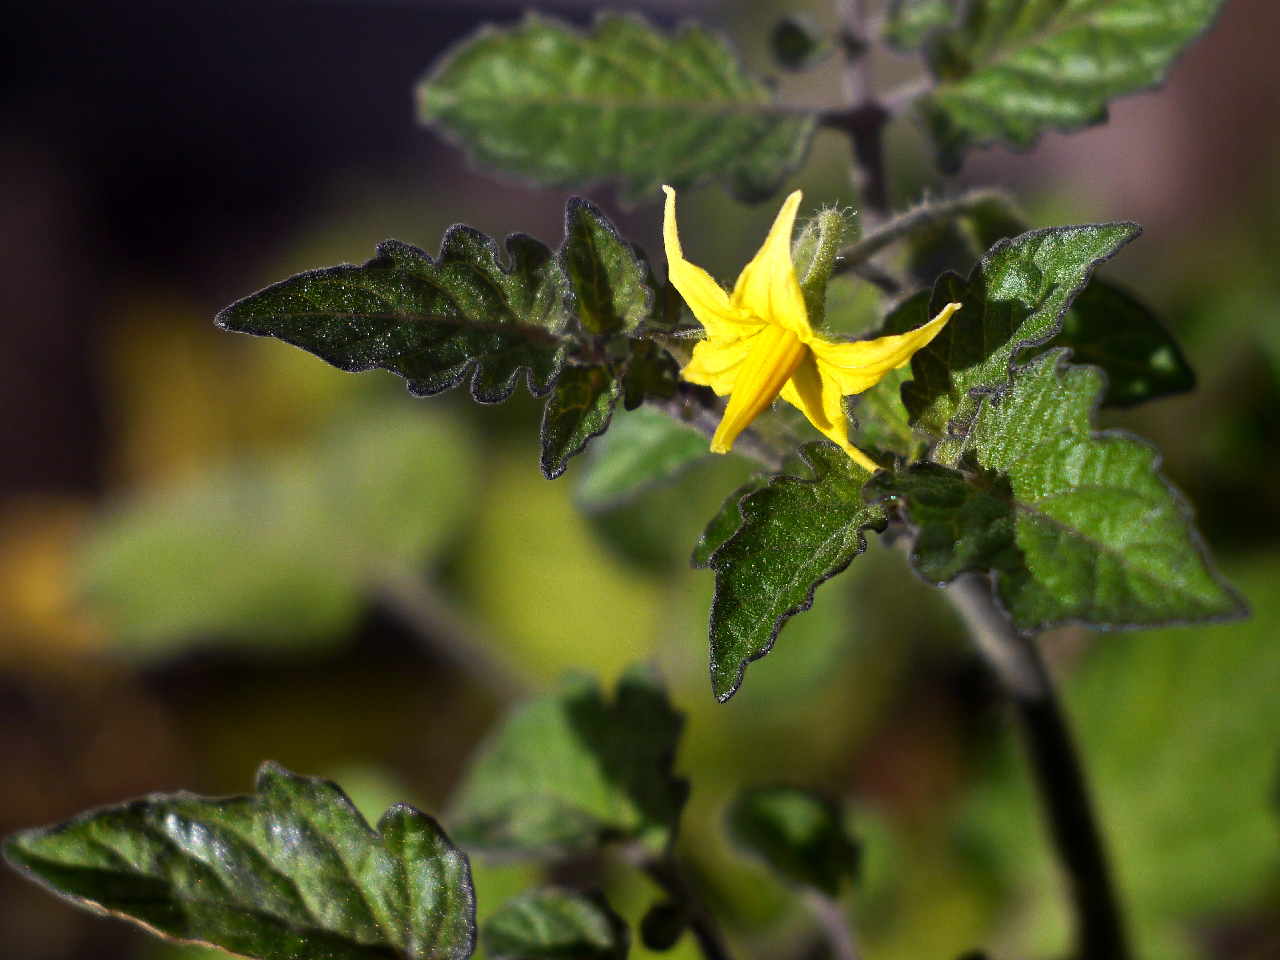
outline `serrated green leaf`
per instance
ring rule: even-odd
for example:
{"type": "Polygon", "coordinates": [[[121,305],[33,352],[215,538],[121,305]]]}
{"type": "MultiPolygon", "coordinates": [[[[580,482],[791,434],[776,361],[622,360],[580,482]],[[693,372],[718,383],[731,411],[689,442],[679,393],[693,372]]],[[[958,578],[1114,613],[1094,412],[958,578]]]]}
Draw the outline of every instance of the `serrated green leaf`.
{"type": "Polygon", "coordinates": [[[348,372],[383,368],[404,378],[413,394],[432,395],[460,383],[470,375],[471,393],[480,402],[495,402],[509,397],[522,371],[527,371],[530,392],[540,397],[550,389],[567,356],[566,328],[572,315],[568,307],[569,285],[552,252],[535,239],[517,233],[505,241],[512,268],[502,266],[497,245],[481,233],[461,225],[449,229],[435,261],[418,248],[391,239],[379,244],[375,257],[362,266],[346,265],[307,272],[275,284],[224,309],[215,320],[225,330],[281,338],[348,372]]]}
{"type": "Polygon", "coordinates": [[[603,895],[596,890],[585,893],[559,888],[544,888],[528,892],[504,904],[485,924],[482,931],[482,943],[491,960],[626,960],[630,941],[628,925],[609,906],[603,895]]]}
{"type": "Polygon", "coordinates": [[[1065,316],[1062,331],[1048,344],[1049,348],[1070,347],[1072,363],[1098,366],[1106,372],[1109,384],[1102,404],[1109,407],[1124,407],[1192,389],[1195,384],[1195,375],[1173,336],[1147,307],[1119,287],[1095,278],[1076,298],[1065,316]]]}
{"type": "Polygon", "coordinates": [[[455,420],[407,401],[360,404],[317,441],[196,475],[177,485],[141,493],[103,512],[87,530],[77,561],[77,592],[110,634],[114,649],[147,658],[174,654],[195,644],[224,643],[258,655],[289,645],[331,641],[349,635],[373,595],[390,579],[419,576],[440,557],[467,517],[474,494],[474,441],[455,420]]]}
{"type": "Polygon", "coordinates": [[[754,475],[727,498],[705,529],[691,556],[691,566],[696,569],[703,569],[709,566],[713,554],[742,527],[743,520],[740,510],[741,501],[747,496],[768,485],[770,478],[768,474],[760,473],[754,475]]]}
{"type": "Polygon", "coordinates": [[[680,423],[662,411],[646,407],[642,407],[619,418],[610,431],[594,445],[576,494],[579,504],[587,509],[597,510],[618,504],[656,484],[671,479],[688,466],[710,455],[708,441],[702,434],[680,423]]]}
{"type": "Polygon", "coordinates": [[[728,809],[727,822],[732,839],[741,847],[760,858],[779,876],[791,883],[816,888],[832,896],[838,895],[842,881],[856,876],[860,857],[859,847],[845,832],[838,802],[811,791],[786,785],[743,790],[728,809]]]}
{"type": "Polygon", "coordinates": [[[587,32],[533,13],[511,28],[486,27],[449,53],[417,88],[419,116],[486,168],[542,186],[580,186],[616,180],[625,199],[636,200],[653,196],[663,182],[682,189],[719,179],[743,199],[760,200],[776,192],[786,174],[802,161],[816,127],[814,116],[780,108],[768,86],[744,72],[725,42],[702,27],[687,23],[671,36],[657,30],[638,17],[604,13],[587,32]]]}
{"type": "Polygon", "coordinates": [[[1160,86],[1180,53],[1211,24],[1224,0],[977,0],[966,5],[959,25],[930,35],[925,56],[938,83],[920,102],[920,109],[937,151],[939,166],[946,172],[957,171],[968,148],[998,141],[1016,149],[1027,149],[1048,129],[1071,132],[1106,120],[1108,101],[1160,86]]]}
{"type": "Polygon", "coordinates": [[[595,681],[577,675],[566,679],[559,692],[527,703],[506,720],[474,757],[472,770],[458,793],[451,821],[459,842],[489,849],[559,854],[592,849],[610,840],[632,841],[659,852],[671,843],[688,791],[687,782],[671,773],[684,718],[671,707],[661,686],[644,671],[631,671],[619,681],[613,702],[607,702],[595,681]]]}
{"type": "Polygon", "coordinates": [[[1144,442],[1118,431],[1095,432],[1091,420],[1103,389],[1103,378],[1094,367],[1058,368],[1064,351],[1055,351],[1018,372],[1010,389],[1000,398],[985,398],[966,441],[962,464],[974,468],[967,475],[935,464],[918,464],[895,476],[880,474],[866,488],[869,498],[897,498],[919,533],[912,563],[925,579],[941,584],[965,570],[994,571],[1001,601],[1020,630],[1030,633],[1070,621],[1100,628],[1145,627],[1234,616],[1245,612],[1239,599],[1214,570],[1192,522],[1189,507],[1158,470],[1159,454],[1144,442]]]}
{"type": "Polygon", "coordinates": [[[269,762],[259,770],[254,796],[209,801],[188,794],[160,795],[88,813],[59,826],[19,833],[5,843],[5,857],[22,872],[82,906],[124,917],[173,938],[210,944],[263,960],[468,960],[475,943],[474,895],[468,862],[433,819],[403,804],[389,808],[374,831],[337,786],[325,780],[296,776],[269,762]]]}
{"type": "Polygon", "coordinates": [[[811,607],[817,586],[846,569],[853,558],[865,550],[865,529],[882,529],[887,517],[881,507],[864,503],[861,489],[870,475],[833,444],[812,441],[799,448],[802,456],[815,473],[812,480],[786,476],[772,478],[768,486],[746,496],[740,501],[741,527],[711,555],[710,565],[717,575],[710,624],[712,690],[721,702],[728,700],[740,686],[747,665],[769,653],[785,620],[811,607]]]}
{"type": "Polygon", "coordinates": [[[957,0],[891,0],[887,8],[882,34],[888,45],[902,52],[910,52],[919,48],[931,31],[948,27],[955,23],[957,12],[957,0]]]}
{"type": "MultiPolygon", "coordinates": [[[[1045,343],[1060,331],[1063,316],[1076,294],[1085,286],[1095,266],[1111,257],[1141,231],[1132,223],[1041,229],[995,245],[965,281],[952,273],[940,277],[934,289],[926,315],[935,316],[948,302],[960,302],[962,307],[931,343],[912,357],[912,380],[902,387],[902,397],[913,423],[941,437],[964,427],[976,413],[980,394],[1000,392],[1009,382],[1011,362],[1024,347],[1045,343]]],[[[910,311],[919,312],[919,302],[908,301],[910,311]]]]}
{"type": "Polygon", "coordinates": [[[634,332],[650,314],[653,295],[647,281],[648,266],[637,256],[637,250],[621,237],[613,225],[598,208],[582,198],[573,196],[566,205],[565,240],[560,252],[561,264],[573,288],[579,321],[588,333],[606,335],[634,332]]]}
{"type": "Polygon", "coordinates": [[[570,366],[562,372],[545,407],[541,431],[541,468],[547,479],[555,479],[565,472],[569,458],[583,451],[590,439],[603,433],[608,429],[621,388],[620,382],[606,366],[570,366]]]}
{"type": "Polygon", "coordinates": [[[816,26],[801,15],[788,15],[779,20],[771,32],[769,40],[770,50],[776,62],[785,69],[796,71],[808,70],[818,65],[833,52],[835,46],[825,39],[816,26]]]}

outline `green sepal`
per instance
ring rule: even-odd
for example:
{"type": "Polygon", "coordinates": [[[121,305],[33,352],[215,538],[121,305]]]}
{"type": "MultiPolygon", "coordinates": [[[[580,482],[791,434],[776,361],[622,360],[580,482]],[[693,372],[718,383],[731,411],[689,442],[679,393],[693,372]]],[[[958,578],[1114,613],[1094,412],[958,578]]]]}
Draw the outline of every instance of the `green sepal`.
{"type": "Polygon", "coordinates": [[[866,488],[870,500],[894,499],[918,533],[912,565],[929,582],[944,583],[967,569],[994,573],[999,598],[1017,627],[1027,634],[1070,622],[1101,629],[1135,628],[1237,617],[1245,612],[1242,601],[1216,571],[1194,526],[1189,506],[1159,471],[1159,454],[1147,444],[1121,431],[1095,432],[1092,419],[1105,388],[1105,377],[1094,367],[1060,367],[1065,351],[1056,350],[1020,370],[1003,396],[984,398],[959,456],[963,473],[934,464],[917,464],[895,475],[879,474],[866,488]]]}
{"type": "Polygon", "coordinates": [[[770,33],[769,41],[770,51],[775,61],[785,69],[798,72],[809,70],[823,62],[834,50],[834,45],[824,38],[818,28],[805,17],[798,15],[788,15],[778,21],[770,33]]]}
{"type": "Polygon", "coordinates": [[[939,166],[945,173],[958,170],[968,148],[999,141],[1014,149],[1028,149],[1049,128],[1068,133],[1106,121],[1111,100],[1159,87],[1182,51],[1212,23],[1224,0],[1096,0],[1086,3],[1033,0],[976,0],[966,5],[955,27],[928,32],[924,53],[937,84],[919,101],[920,112],[935,146],[939,166]]]}
{"type": "Polygon", "coordinates": [[[212,800],[186,794],[158,795],[84,814],[60,826],[21,832],[5,841],[5,857],[21,872],[81,906],[131,920],[169,938],[218,946],[237,954],[269,960],[468,960],[475,945],[475,903],[469,864],[432,818],[402,803],[387,810],[374,831],[339,788],[327,780],[296,776],[269,762],[259,769],[254,796],[212,800]]]}
{"type": "Polygon", "coordinates": [[[564,473],[569,459],[584,450],[590,440],[608,430],[622,386],[607,365],[582,366],[570,365],[563,370],[545,406],[541,429],[541,468],[547,479],[555,479],[564,473]]]}
{"type": "Polygon", "coordinates": [[[431,395],[461,383],[470,373],[470,389],[475,399],[489,404],[509,397],[522,371],[527,371],[530,392],[539,397],[549,391],[568,355],[569,285],[550,249],[532,238],[518,233],[505,241],[512,267],[504,269],[494,240],[460,224],[447,232],[436,260],[417,248],[391,239],[378,245],[375,257],[362,266],[344,265],[303,273],[273,285],[224,309],[215,320],[224,330],[281,338],[348,372],[383,368],[404,378],[414,395],[431,395]]]}
{"type": "Polygon", "coordinates": [[[485,922],[481,934],[482,945],[490,960],[624,960],[629,952],[630,936],[627,923],[611,909],[603,894],[596,890],[584,892],[552,887],[532,890],[506,902],[485,922]]]}
{"type": "Polygon", "coordinates": [[[785,785],[745,789],[735,799],[728,810],[726,819],[730,835],[738,846],[761,859],[772,871],[789,883],[816,888],[831,896],[837,895],[843,882],[857,877],[861,848],[846,834],[839,804],[833,799],[810,790],[785,785]]]}
{"type": "Polygon", "coordinates": [[[729,495],[707,526],[695,547],[690,559],[691,566],[695,569],[709,568],[712,555],[731,537],[741,528],[743,520],[740,510],[741,501],[750,494],[767,486],[771,475],[759,472],[729,495]]]}
{"type": "Polygon", "coordinates": [[[609,431],[592,448],[576,492],[577,503],[587,510],[600,510],[619,505],[655,485],[670,480],[691,465],[710,456],[707,438],[660,410],[642,407],[618,418],[609,431]]]}
{"type": "Polygon", "coordinates": [[[565,239],[559,253],[560,261],[573,289],[577,314],[583,330],[590,334],[612,336],[635,331],[650,315],[653,295],[647,281],[648,266],[637,254],[636,248],[623,239],[603,212],[582,197],[572,197],[565,206],[565,239]]]}
{"type": "Polygon", "coordinates": [[[747,665],[769,653],[785,620],[810,608],[817,586],[844,570],[866,548],[865,529],[883,529],[887,517],[882,507],[863,501],[862,488],[871,475],[832,443],[812,442],[801,445],[800,454],[814,473],[813,480],[787,476],[772,477],[767,487],[745,495],[738,506],[743,523],[711,556],[709,563],[717,578],[710,620],[711,675],[713,691],[720,702],[727,701],[740,687],[747,665]]]}
{"type": "Polygon", "coordinates": [[[1073,363],[1097,366],[1107,372],[1108,386],[1103,402],[1105,407],[1127,407],[1169,395],[1191,390],[1195,384],[1195,375],[1175,338],[1147,307],[1121,288],[1095,277],[1073,302],[1064,319],[1063,330],[1046,346],[1071,348],[1073,363]]]}
{"type": "MultiPolygon", "coordinates": [[[[902,399],[913,423],[940,438],[963,429],[974,417],[981,395],[998,393],[1009,384],[1011,363],[1021,349],[1047,342],[1061,331],[1063,316],[1076,294],[1083,289],[1096,265],[1110,258],[1141,232],[1132,222],[1038,230],[995,244],[966,280],[949,273],[937,279],[925,316],[934,317],[949,302],[960,302],[961,308],[937,336],[911,359],[912,380],[902,387],[902,399]]],[[[913,298],[886,321],[886,332],[903,332],[897,328],[919,315],[919,302],[913,298]]]]}
{"type": "Polygon", "coordinates": [[[817,331],[825,325],[825,307],[828,284],[836,261],[843,246],[848,224],[844,213],[838,209],[826,208],[819,211],[806,222],[792,244],[792,255],[794,267],[804,298],[810,326],[817,331]]]}
{"type": "Polygon", "coordinates": [[[673,842],[689,784],[671,771],[684,717],[672,708],[662,687],[646,670],[631,670],[619,680],[613,701],[606,700],[597,682],[577,674],[566,678],[558,692],[536,698],[516,710],[474,755],[472,767],[455,800],[450,820],[459,842],[488,850],[555,856],[593,850],[610,841],[635,842],[657,854],[673,842]]]}
{"type": "Polygon", "coordinates": [[[687,905],[677,900],[666,898],[657,901],[650,906],[642,918],[640,925],[641,941],[650,951],[663,952],[673,949],[689,925],[690,915],[687,905]]]}
{"type": "Polygon", "coordinates": [[[624,199],[634,201],[655,196],[661,183],[683,189],[719,180],[744,200],[762,200],[775,193],[788,173],[802,162],[817,126],[813,114],[782,109],[769,86],[746,73],[725,41],[703,27],[687,23],[672,35],[659,31],[637,16],[602,13],[586,31],[534,13],[512,28],[484,27],[447,54],[417,88],[418,116],[484,167],[543,187],[579,187],[603,181],[617,181],[624,199]]]}

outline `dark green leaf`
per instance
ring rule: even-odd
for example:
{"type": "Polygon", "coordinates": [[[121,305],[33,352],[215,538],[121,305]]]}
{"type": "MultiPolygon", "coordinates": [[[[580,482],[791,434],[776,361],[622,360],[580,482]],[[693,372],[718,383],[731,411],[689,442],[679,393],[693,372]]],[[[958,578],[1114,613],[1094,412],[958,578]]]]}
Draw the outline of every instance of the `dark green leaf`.
{"type": "Polygon", "coordinates": [[[670,399],[675,396],[680,366],[667,351],[651,340],[630,340],[622,381],[624,409],[630,411],[638,409],[647,397],[651,396],[662,399],[670,399]]]}
{"type": "Polygon", "coordinates": [[[890,0],[883,29],[884,40],[892,47],[902,52],[909,52],[918,49],[931,31],[950,26],[955,22],[957,11],[957,0],[890,0]]]}
{"type": "Polygon", "coordinates": [[[570,458],[583,450],[591,438],[604,433],[609,426],[622,385],[605,366],[569,366],[562,372],[545,406],[541,432],[541,468],[547,479],[555,479],[563,473],[570,458]]]}
{"type": "Polygon", "coordinates": [[[436,261],[419,249],[394,240],[380,243],[375,257],[362,266],[345,265],[303,273],[273,285],[224,309],[216,320],[226,330],[275,337],[302,348],[347,372],[384,368],[404,378],[415,395],[430,395],[461,383],[474,368],[470,381],[472,395],[481,402],[496,402],[510,395],[522,370],[527,370],[530,392],[545,395],[559,373],[568,351],[564,333],[570,318],[568,284],[551,250],[532,238],[517,233],[506,241],[512,269],[503,268],[496,243],[471,228],[456,225],[447,232],[436,261]]]}
{"type": "Polygon", "coordinates": [[[484,28],[445,57],[417,89],[419,116],[487,168],[543,186],[582,186],[601,181],[618,181],[624,197],[634,200],[654,195],[663,182],[680,188],[721,180],[743,199],[760,200],[776,191],[786,174],[803,160],[815,128],[813,116],[779,108],[769,87],[745,73],[724,41],[703,28],[687,24],[672,36],[659,32],[637,17],[605,13],[585,32],[533,13],[515,28],[484,28]]]}
{"type": "Polygon", "coordinates": [[[822,62],[835,48],[822,37],[815,25],[802,16],[790,15],[779,20],[770,34],[770,48],[774,58],[785,69],[796,71],[808,70],[822,62]]]}
{"type": "Polygon", "coordinates": [[[648,407],[641,408],[620,417],[609,432],[594,445],[577,490],[577,499],[584,508],[596,510],[615,505],[658,483],[671,479],[686,467],[710,455],[708,440],[700,433],[682,424],[664,412],[648,407]]]}
{"type": "Polygon", "coordinates": [[[20,833],[6,842],[4,855],[20,870],[81,905],[131,919],[170,937],[216,945],[238,954],[270,960],[468,960],[475,946],[474,896],[467,858],[454,847],[433,819],[403,804],[389,808],[374,831],[337,786],[322,779],[298,777],[269,762],[258,771],[255,796],[210,801],[185,794],[159,795],[86,814],[63,825],[20,833]]]}
{"type": "Polygon", "coordinates": [[[710,565],[712,555],[731,537],[739,530],[743,522],[739,507],[744,497],[761,489],[768,485],[770,478],[768,474],[761,473],[754,475],[743,485],[737,489],[729,496],[709,523],[695,548],[691,557],[691,565],[696,569],[704,569],[710,565]]]}
{"type": "Polygon", "coordinates": [[[741,847],[759,857],[782,878],[792,883],[817,888],[832,896],[837,895],[843,880],[856,876],[860,854],[858,846],[845,832],[839,805],[833,800],[808,790],[785,786],[745,789],[728,809],[727,821],[731,837],[741,847]]]}
{"type": "Polygon", "coordinates": [[[1103,403],[1109,407],[1122,407],[1193,389],[1196,377],[1175,339],[1151,311],[1125,291],[1095,277],[1076,298],[1064,319],[1063,329],[1047,346],[1072,348],[1071,362],[1101,367],[1108,375],[1108,387],[1103,403]]]}
{"type": "Polygon", "coordinates": [[[939,437],[962,428],[975,414],[980,394],[1000,392],[1009,382],[1011,361],[1023,347],[1045,343],[1060,331],[1063,317],[1074,296],[1085,286],[1095,265],[1109,258],[1140,232],[1135,224],[1121,223],[1040,230],[995,244],[966,281],[950,273],[938,279],[926,312],[914,297],[896,313],[887,332],[897,332],[901,323],[937,314],[948,302],[960,302],[961,309],[929,345],[914,355],[911,367],[913,379],[902,388],[903,401],[914,422],[939,437]]]}
{"type": "Polygon", "coordinates": [[[613,225],[598,208],[580,197],[572,197],[566,205],[565,241],[560,252],[561,263],[572,285],[580,323],[588,333],[610,335],[634,331],[650,314],[653,295],[647,283],[647,266],[638,257],[635,249],[620,237],[613,225]]]}
{"type": "Polygon", "coordinates": [[[597,890],[586,893],[557,888],[544,888],[528,892],[504,904],[483,926],[482,943],[491,960],[625,960],[629,950],[629,931],[625,921],[612,910],[603,896],[597,890]]]}
{"type": "Polygon", "coordinates": [[[652,904],[643,917],[640,924],[641,940],[649,950],[664,952],[673,948],[688,927],[689,919],[689,911],[684,903],[671,899],[663,899],[652,904]]]}
{"type": "Polygon", "coordinates": [[[923,578],[941,583],[968,569],[996,572],[999,597],[1020,630],[1029,633],[1069,621],[1102,628],[1144,627],[1241,615],[1241,602],[1214,570],[1192,522],[1189,507],[1158,470],[1159,454],[1147,444],[1120,431],[1094,432],[1091,419],[1103,389],[1103,376],[1093,367],[1058,368],[1065,351],[1055,351],[1019,371],[1003,397],[984,399],[965,444],[961,463],[977,471],[968,476],[933,464],[918,464],[897,475],[879,474],[868,487],[868,497],[897,497],[920,534],[912,561],[923,578]]]}
{"type": "Polygon", "coordinates": [[[665,692],[648,673],[633,670],[619,681],[614,702],[607,702],[596,682],[579,676],[567,678],[558,694],[540,697],[521,707],[496,732],[476,756],[470,775],[461,788],[454,809],[455,834],[461,842],[493,849],[556,853],[588,850],[612,839],[635,841],[658,853],[672,841],[688,790],[687,782],[673,775],[672,766],[684,718],[670,707],[665,692]]]}
{"type": "Polygon", "coordinates": [[[1017,149],[1028,149],[1048,128],[1068,132],[1106,121],[1108,101],[1159,86],[1181,52],[1212,23],[1223,0],[977,0],[966,5],[960,23],[952,29],[931,33],[925,54],[938,84],[919,103],[944,171],[955,172],[969,147],[999,141],[1017,149]]]}
{"type": "Polygon", "coordinates": [[[886,518],[882,508],[864,503],[861,489],[870,475],[832,443],[814,442],[802,445],[801,454],[815,472],[812,480],[786,476],[772,478],[768,486],[744,497],[739,504],[742,526],[710,556],[710,565],[716,574],[716,589],[710,619],[711,671],[714,694],[723,703],[740,687],[747,664],[768,654],[785,620],[811,607],[816,586],[844,570],[866,547],[864,530],[882,528],[886,518]]]}

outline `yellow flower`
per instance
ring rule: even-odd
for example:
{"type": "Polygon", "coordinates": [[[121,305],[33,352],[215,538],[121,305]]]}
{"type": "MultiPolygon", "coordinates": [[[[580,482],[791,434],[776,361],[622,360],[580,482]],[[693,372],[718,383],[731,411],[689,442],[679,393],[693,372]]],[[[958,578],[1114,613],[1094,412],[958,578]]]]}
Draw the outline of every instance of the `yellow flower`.
{"type": "Polygon", "coordinates": [[[799,408],[820,432],[843,448],[860,465],[873,472],[880,467],[849,442],[842,398],[871,388],[894,369],[904,365],[937,334],[961,304],[949,303],[934,320],[908,333],[866,341],[832,342],[818,337],[810,326],[804,299],[791,258],[791,239],[801,194],[798,190],[787,198],[759,252],[743,270],[729,295],[705,271],[684,259],[675,221],[675,191],[666,185],[664,237],[670,279],[706,331],[706,338],[695,346],[691,360],[681,372],[686,381],[711,387],[718,395],[731,397],[711,445],[712,452],[727,453],[738,435],[779,397],[799,408]]]}

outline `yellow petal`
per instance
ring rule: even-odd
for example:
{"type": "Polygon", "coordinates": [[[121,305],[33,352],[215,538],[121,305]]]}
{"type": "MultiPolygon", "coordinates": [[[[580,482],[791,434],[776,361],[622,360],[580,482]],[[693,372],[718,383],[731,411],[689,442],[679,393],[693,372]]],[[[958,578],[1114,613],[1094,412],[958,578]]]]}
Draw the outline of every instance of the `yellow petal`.
{"type": "Polygon", "coordinates": [[[808,348],[789,331],[775,324],[768,324],[751,342],[751,350],[737,371],[728,406],[711,444],[712,452],[727,453],[738,435],[773,403],[796,369],[809,354],[808,348]]]}
{"type": "Polygon", "coordinates": [[[824,381],[829,379],[838,384],[842,396],[860,393],[875,385],[891,371],[909,361],[912,356],[930,342],[960,307],[959,303],[949,303],[933,320],[905,334],[878,338],[874,340],[843,343],[832,343],[815,339],[810,345],[824,381]]]}
{"type": "Polygon", "coordinates": [[[802,193],[796,190],[785,201],[764,243],[754,258],[742,271],[736,283],[732,297],[732,304],[741,311],[752,314],[789,330],[804,343],[813,338],[802,293],[791,258],[791,246],[795,220],[802,193]]]}
{"type": "Polygon", "coordinates": [[[726,293],[707,272],[684,259],[677,228],[675,212],[675,192],[670,186],[663,186],[667,196],[663,232],[669,279],[682,296],[711,339],[732,339],[757,332],[764,321],[745,314],[734,305],[726,293]]]}
{"type": "Polygon", "coordinates": [[[751,351],[753,338],[741,337],[734,339],[706,340],[698,342],[693,349],[692,359],[681,371],[681,377],[689,382],[710,387],[717,395],[724,396],[731,393],[741,365],[751,351]]]}
{"type": "Polygon", "coordinates": [[[781,391],[781,398],[797,407],[821,433],[841,447],[855,462],[872,473],[880,467],[848,440],[848,425],[838,384],[828,378],[823,378],[811,351],[781,391]]]}

